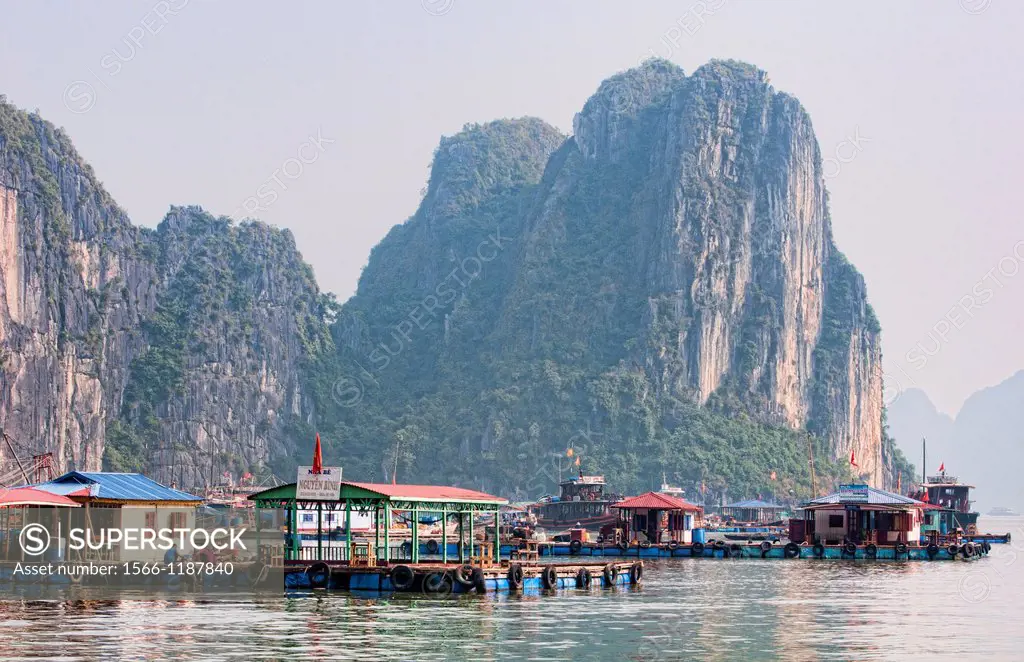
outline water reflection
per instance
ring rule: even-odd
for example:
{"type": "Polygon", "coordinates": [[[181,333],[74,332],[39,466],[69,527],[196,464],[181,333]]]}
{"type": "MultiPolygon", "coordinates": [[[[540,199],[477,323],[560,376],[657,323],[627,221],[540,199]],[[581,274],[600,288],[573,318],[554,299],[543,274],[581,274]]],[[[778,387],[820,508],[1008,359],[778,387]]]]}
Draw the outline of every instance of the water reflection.
{"type": "Polygon", "coordinates": [[[114,659],[316,659],[633,660],[884,659],[943,656],[1004,658],[1020,656],[1018,625],[1024,613],[1017,598],[1024,586],[1024,572],[1013,547],[996,547],[991,558],[973,563],[899,563],[679,559],[649,562],[643,587],[584,591],[566,590],[551,594],[460,596],[442,600],[408,595],[373,598],[337,594],[224,602],[90,599],[86,592],[58,600],[39,600],[29,594],[16,601],[0,602],[0,646],[4,659],[48,658],[70,660],[114,659]],[[966,574],[987,580],[989,588],[982,601],[968,602],[957,590],[966,574]]]}

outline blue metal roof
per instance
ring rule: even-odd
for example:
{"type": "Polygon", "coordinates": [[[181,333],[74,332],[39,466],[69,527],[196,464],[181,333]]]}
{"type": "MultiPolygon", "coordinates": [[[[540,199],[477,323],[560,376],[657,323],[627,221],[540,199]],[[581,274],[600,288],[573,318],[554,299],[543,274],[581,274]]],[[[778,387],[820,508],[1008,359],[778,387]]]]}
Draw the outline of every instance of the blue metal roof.
{"type": "Polygon", "coordinates": [[[775,509],[782,510],[786,507],[771,503],[757,499],[749,499],[724,506],[728,508],[765,509],[775,509]]]}
{"type": "Polygon", "coordinates": [[[95,498],[128,501],[189,501],[202,502],[203,498],[165,486],[141,474],[136,473],[84,472],[71,471],[51,481],[31,486],[54,494],[67,495],[88,488],[91,496],[95,498]]]}
{"type": "Polygon", "coordinates": [[[906,496],[872,487],[865,484],[852,484],[848,485],[840,485],[839,491],[809,501],[807,505],[846,504],[879,505],[921,505],[921,502],[906,496]]]}

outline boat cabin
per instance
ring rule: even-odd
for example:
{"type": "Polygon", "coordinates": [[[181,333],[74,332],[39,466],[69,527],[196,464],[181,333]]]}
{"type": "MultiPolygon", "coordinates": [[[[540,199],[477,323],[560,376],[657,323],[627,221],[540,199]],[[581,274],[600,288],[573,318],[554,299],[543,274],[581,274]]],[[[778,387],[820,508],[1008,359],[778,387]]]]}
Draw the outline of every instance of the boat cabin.
{"type": "Polygon", "coordinates": [[[927,502],[933,505],[964,513],[970,512],[970,491],[975,486],[959,483],[955,476],[947,476],[945,472],[936,476],[929,476],[927,482],[920,485],[927,493],[927,502]]]}
{"type": "Polygon", "coordinates": [[[580,474],[560,483],[560,501],[599,501],[604,499],[604,491],[605,483],[604,476],[584,476],[581,471],[580,474]]]}
{"type": "Polygon", "coordinates": [[[605,495],[605,481],[603,476],[585,476],[581,471],[578,475],[560,483],[560,496],[541,501],[531,506],[531,510],[536,516],[538,525],[545,528],[569,526],[598,529],[615,522],[616,516],[608,506],[622,497],[605,495]]]}
{"type": "Polygon", "coordinates": [[[678,498],[658,492],[649,492],[639,496],[628,498],[611,506],[621,514],[618,528],[620,532],[620,541],[627,542],[639,541],[657,544],[672,542],[687,544],[692,543],[692,530],[702,526],[703,508],[678,498]]]}
{"type": "Polygon", "coordinates": [[[974,486],[959,482],[957,477],[946,474],[944,471],[937,475],[929,476],[926,482],[922,483],[919,490],[913,493],[913,497],[932,506],[927,525],[928,530],[944,535],[954,534],[959,530],[971,534],[976,533],[978,513],[971,511],[970,491],[974,486]]]}
{"type": "Polygon", "coordinates": [[[839,491],[813,499],[804,506],[803,529],[803,540],[818,542],[828,545],[851,541],[858,544],[894,544],[898,543],[919,544],[924,504],[915,499],[862,484],[840,485],[839,491]]]}

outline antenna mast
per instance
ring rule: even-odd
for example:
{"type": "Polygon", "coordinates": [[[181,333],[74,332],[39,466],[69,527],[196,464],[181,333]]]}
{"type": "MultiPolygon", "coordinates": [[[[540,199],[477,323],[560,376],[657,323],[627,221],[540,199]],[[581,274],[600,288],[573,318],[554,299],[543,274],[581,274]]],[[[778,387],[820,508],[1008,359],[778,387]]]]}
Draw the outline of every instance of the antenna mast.
{"type": "Polygon", "coordinates": [[[922,437],[922,483],[927,483],[926,470],[927,463],[926,461],[926,438],[922,437]]]}
{"type": "Polygon", "coordinates": [[[817,497],[816,481],[814,465],[813,447],[812,438],[809,434],[807,437],[808,443],[809,465],[812,493],[812,499],[817,497]]]}

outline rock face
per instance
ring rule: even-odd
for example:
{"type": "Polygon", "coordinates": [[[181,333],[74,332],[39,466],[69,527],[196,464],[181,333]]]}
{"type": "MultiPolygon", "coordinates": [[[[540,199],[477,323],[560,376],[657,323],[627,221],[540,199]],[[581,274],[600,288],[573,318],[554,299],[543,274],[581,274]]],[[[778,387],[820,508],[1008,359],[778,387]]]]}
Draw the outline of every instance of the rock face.
{"type": "MultiPolygon", "coordinates": [[[[818,146],[807,114],[796,100],[773,89],[763,71],[737,62],[712,62],[688,76],[672,64],[655,60],[605,81],[574,120],[574,136],[555,144],[521,136],[532,147],[508,148],[509,128],[495,139],[496,126],[472,127],[441,145],[431,173],[431,188],[461,202],[439,210],[430,191],[416,215],[395,230],[374,250],[357,292],[339,317],[342,354],[353,360],[336,368],[361,382],[359,407],[341,413],[339,435],[362,436],[360,430],[401,410],[460,417],[460,427],[430,421],[418,423],[463,452],[497,453],[504,437],[551,454],[583,428],[606,436],[635,434],[618,426],[624,400],[645,409],[637,448],[687,442],[673,439],[685,417],[672,402],[689,402],[719,413],[818,435],[825,453],[843,467],[853,451],[862,478],[879,485],[890,482],[883,462],[880,329],[867,300],[863,280],[834,245],[818,146]],[[371,367],[375,340],[391,336],[418,301],[433,295],[446,276],[439,255],[451,261],[471,253],[465,226],[475,240],[488,227],[514,238],[502,256],[443,305],[439,323],[413,333],[380,372],[371,367]],[[465,172],[452,173],[445,146],[463,144],[476,162],[508,161],[511,153],[549,154],[541,177],[537,167],[521,169],[515,195],[483,192],[465,172]],[[425,255],[418,237],[444,226],[425,255]],[[575,405],[556,412],[559,401],[575,405]],[[395,310],[383,302],[403,301],[395,310]]],[[[374,430],[376,438],[391,438],[404,428],[383,426],[374,430]]],[[[590,444],[610,458],[616,441],[590,444]]],[[[483,481],[484,466],[469,479],[483,481]]],[[[664,457],[686,455],[682,446],[664,457]]]]}
{"type": "MultiPolygon", "coordinates": [[[[881,483],[881,360],[879,330],[868,305],[862,279],[845,261],[833,243],[820,155],[809,117],[796,100],[772,89],[764,72],[740,63],[712,62],[685,79],[671,64],[653,62],[607,81],[574,120],[580,170],[608,170],[626,161],[639,171],[624,217],[633,227],[626,259],[644,273],[640,288],[647,298],[646,333],[654,343],[642,356],[646,371],[660,377],[664,389],[705,403],[717,392],[735,394],[765,420],[797,428],[809,425],[827,440],[836,456],[855,454],[862,473],[881,483]],[[825,321],[837,327],[836,333],[821,334],[825,321]],[[825,385],[816,397],[814,384],[825,385]]],[[[571,192],[569,181],[552,188],[571,192]]]]}
{"type": "Polygon", "coordinates": [[[675,482],[711,489],[707,497],[810,491],[806,432],[816,438],[819,477],[849,478],[848,457],[855,454],[862,479],[888,485],[898,453],[883,441],[879,326],[867,302],[863,279],[834,246],[818,147],[806,112],[751,65],[714,61],[688,76],[669,62],[655,60],[605,81],[576,117],[571,138],[532,118],[468,126],[438,146],[425,197],[416,213],[373,249],[355,296],[339,309],[319,291],[289,232],[213,217],[194,207],[174,207],[155,231],[133,227],[60,132],[36,117],[0,103],[0,426],[28,452],[54,451],[61,467],[143,469],[161,480],[195,488],[270,465],[284,476],[296,465],[296,441],[324,431],[328,457],[343,458],[347,475],[370,479],[462,483],[526,497],[554,490],[568,445],[583,469],[605,473],[624,491],[648,489],[668,473],[675,482]]]}
{"type": "Polygon", "coordinates": [[[234,226],[194,208],[174,209],[155,232],[135,228],[100,185],[61,131],[0,101],[0,428],[13,439],[19,455],[53,452],[58,469],[144,469],[184,487],[202,487],[224,472],[259,471],[272,452],[288,454],[296,427],[312,414],[300,382],[299,365],[326,339],[322,301],[309,268],[302,263],[290,234],[254,223],[234,226]]]}

